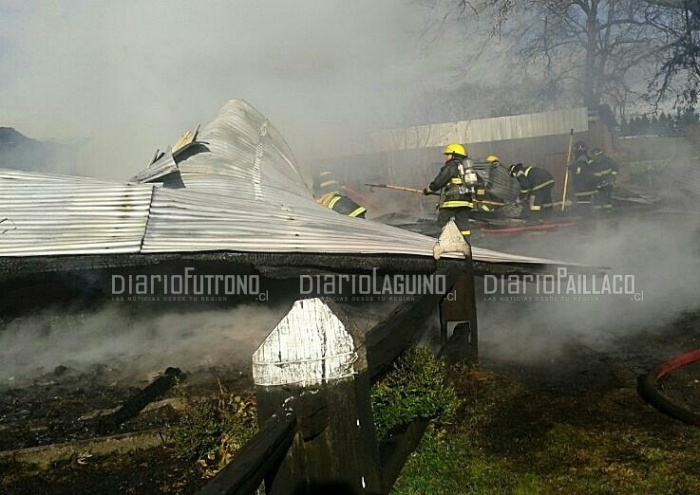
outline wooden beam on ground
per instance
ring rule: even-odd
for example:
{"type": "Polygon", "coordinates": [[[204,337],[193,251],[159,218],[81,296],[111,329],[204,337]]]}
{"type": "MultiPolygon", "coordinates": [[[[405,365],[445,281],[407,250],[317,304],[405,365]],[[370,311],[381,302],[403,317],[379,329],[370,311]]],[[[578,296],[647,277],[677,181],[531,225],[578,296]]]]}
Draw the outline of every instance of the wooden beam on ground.
{"type": "Polygon", "coordinates": [[[185,376],[179,368],[168,367],[162,375],[134,396],[129,399],[117,410],[113,413],[108,415],[99,417],[96,430],[102,434],[108,433],[114,431],[122,424],[135,417],[151,402],[163,396],[167,391],[178,383],[185,376]]]}
{"type": "Polygon", "coordinates": [[[0,462],[19,462],[37,465],[40,469],[47,468],[59,462],[64,462],[72,458],[77,458],[80,462],[81,456],[86,459],[92,456],[100,456],[124,454],[131,452],[146,450],[162,446],[164,442],[164,430],[159,429],[146,431],[126,433],[75,441],[10,450],[0,451],[0,462]]]}

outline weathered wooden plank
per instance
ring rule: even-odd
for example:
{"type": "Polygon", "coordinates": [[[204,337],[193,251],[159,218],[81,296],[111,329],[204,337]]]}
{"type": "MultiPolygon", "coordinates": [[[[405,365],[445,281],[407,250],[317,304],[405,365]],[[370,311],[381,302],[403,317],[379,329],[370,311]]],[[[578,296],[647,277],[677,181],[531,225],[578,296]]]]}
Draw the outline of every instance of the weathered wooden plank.
{"type": "Polygon", "coordinates": [[[478,361],[478,329],[473,268],[470,263],[466,263],[466,269],[458,278],[450,293],[440,302],[440,317],[442,349],[441,354],[449,363],[453,364],[466,359],[473,361],[478,361]],[[452,336],[448,335],[448,327],[451,323],[455,324],[452,336]]]}
{"type": "Polygon", "coordinates": [[[369,381],[365,372],[352,378],[333,384],[328,384],[296,398],[294,402],[294,411],[300,415],[300,433],[279,469],[265,480],[268,495],[296,493],[323,493],[317,491],[321,487],[341,489],[340,493],[368,494],[387,493],[383,489],[378,450],[376,443],[369,399],[369,381]],[[311,401],[310,405],[300,405],[306,401],[311,401]]]}
{"type": "Polygon", "coordinates": [[[253,354],[253,377],[256,384],[262,386],[295,385],[301,387],[317,386],[330,381],[351,377],[355,372],[355,363],[358,359],[351,332],[352,322],[336,305],[315,298],[296,301],[291,309],[253,354]]]}
{"type": "MultiPolygon", "coordinates": [[[[425,294],[420,296],[414,301],[408,301],[402,304],[366,334],[365,339],[369,374],[372,380],[389,369],[398,355],[411,345],[419,340],[426,328],[426,321],[439,305],[445,294],[425,294]]],[[[438,268],[434,275],[446,277],[446,287],[452,287],[462,272],[451,266],[438,268]]]]}
{"type": "Polygon", "coordinates": [[[386,486],[390,487],[394,484],[400,473],[408,457],[418,446],[429,423],[429,420],[418,420],[408,425],[404,431],[391,437],[380,445],[380,460],[382,467],[383,480],[386,486]]]}
{"type": "Polygon", "coordinates": [[[197,495],[251,495],[260,485],[268,473],[273,472],[285,456],[293,441],[297,426],[296,417],[292,414],[284,411],[280,411],[265,422],[260,430],[249,442],[245,444],[228,465],[213,478],[197,495]]]}

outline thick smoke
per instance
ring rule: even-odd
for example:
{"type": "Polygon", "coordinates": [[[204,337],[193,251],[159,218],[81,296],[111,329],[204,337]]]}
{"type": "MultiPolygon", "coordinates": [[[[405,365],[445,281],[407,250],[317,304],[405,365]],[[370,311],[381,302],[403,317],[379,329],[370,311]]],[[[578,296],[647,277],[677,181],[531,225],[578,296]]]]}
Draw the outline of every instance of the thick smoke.
{"type": "Polygon", "coordinates": [[[283,306],[265,306],[249,304],[230,309],[181,313],[173,309],[155,316],[113,305],[96,312],[59,312],[48,310],[42,313],[16,319],[0,332],[0,386],[17,385],[63,366],[83,372],[94,365],[110,366],[125,374],[142,378],[171,366],[179,367],[184,371],[223,366],[243,370],[250,369],[250,356],[290,308],[283,306]]]}
{"type": "MultiPolygon", "coordinates": [[[[478,296],[479,313],[484,342],[490,343],[495,356],[514,360],[537,361],[554,358],[566,358],[564,353],[572,344],[609,352],[622,341],[645,336],[646,332],[657,333],[665,327],[672,333],[672,323],[685,313],[700,310],[700,248],[700,214],[687,208],[687,194],[681,192],[679,178],[698,160],[690,148],[678,152],[661,174],[655,174],[655,191],[661,201],[657,207],[634,211],[634,205],[622,206],[628,213],[617,212],[616,218],[600,218],[586,228],[582,226],[554,233],[521,235],[503,240],[497,247],[506,251],[605,268],[604,274],[598,274],[596,284],[601,290],[604,276],[622,275],[632,284],[634,293],[606,294],[557,293],[548,296],[543,289],[538,295],[534,283],[527,286],[528,292],[508,295],[508,289],[495,288],[495,279],[485,281],[484,294],[478,296]]],[[[587,290],[591,290],[593,279],[589,276],[587,290]]],[[[652,356],[655,349],[647,349],[652,356]]],[[[696,202],[700,191],[695,191],[696,202]]]]}
{"type": "Polygon", "coordinates": [[[210,121],[226,100],[243,98],[271,118],[300,158],[337,136],[399,123],[414,106],[418,93],[441,78],[437,61],[449,59],[447,48],[435,44],[426,52],[424,7],[400,0],[343,2],[338,0],[311,2],[213,0],[197,5],[181,0],[98,2],[61,0],[49,3],[17,2],[2,4],[4,38],[0,40],[3,122],[36,139],[88,138],[73,167],[63,171],[122,181],[147,166],[155,150],[173,144],[183,132],[210,121]]]}

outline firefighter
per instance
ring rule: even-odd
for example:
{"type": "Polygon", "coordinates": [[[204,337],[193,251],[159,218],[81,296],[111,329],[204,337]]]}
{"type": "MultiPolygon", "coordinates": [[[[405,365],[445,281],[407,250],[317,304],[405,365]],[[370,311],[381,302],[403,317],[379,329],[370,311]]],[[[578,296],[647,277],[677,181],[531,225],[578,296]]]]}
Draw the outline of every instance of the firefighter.
{"type": "MultiPolygon", "coordinates": [[[[478,183],[475,192],[475,203],[474,210],[481,212],[495,212],[495,203],[499,203],[501,200],[490,192],[490,184],[484,180],[482,176],[477,171],[478,183]]],[[[489,155],[485,160],[488,165],[488,173],[487,177],[490,179],[492,170],[500,165],[500,161],[498,157],[494,155],[489,155]]]]}
{"type": "Polygon", "coordinates": [[[439,207],[438,222],[443,226],[452,218],[466,240],[472,234],[469,225],[470,213],[474,206],[474,198],[478,184],[478,178],[468,157],[466,148],[459,144],[448,144],[443,151],[445,162],[437,175],[423,191],[425,195],[434,194],[444,188],[444,193],[439,207]]]}
{"type": "Polygon", "coordinates": [[[352,217],[362,218],[366,218],[366,208],[358,204],[350,198],[340,193],[340,183],[330,171],[322,171],[315,180],[314,188],[317,196],[316,202],[338,213],[352,217]]]}
{"type": "Polygon", "coordinates": [[[522,216],[533,218],[542,218],[548,216],[552,206],[552,191],[555,183],[550,172],[542,168],[531,166],[525,167],[521,162],[510,166],[509,171],[510,175],[518,180],[520,187],[521,200],[527,205],[523,210],[522,216]]]}
{"type": "Polygon", "coordinates": [[[577,209],[585,213],[591,212],[593,207],[594,197],[597,193],[596,186],[596,179],[594,173],[594,168],[591,160],[588,154],[588,149],[585,141],[577,141],[574,146],[574,160],[569,166],[569,171],[572,181],[577,209]]]}
{"type": "Polygon", "coordinates": [[[592,164],[596,181],[595,209],[599,210],[608,211],[612,211],[612,194],[614,185],[616,182],[619,169],[619,165],[615,160],[608,156],[599,148],[595,148],[592,152],[592,164]]]}
{"type": "Polygon", "coordinates": [[[314,188],[318,195],[322,195],[333,192],[339,193],[340,187],[340,183],[335,177],[333,173],[329,171],[322,171],[316,178],[314,188]]]}

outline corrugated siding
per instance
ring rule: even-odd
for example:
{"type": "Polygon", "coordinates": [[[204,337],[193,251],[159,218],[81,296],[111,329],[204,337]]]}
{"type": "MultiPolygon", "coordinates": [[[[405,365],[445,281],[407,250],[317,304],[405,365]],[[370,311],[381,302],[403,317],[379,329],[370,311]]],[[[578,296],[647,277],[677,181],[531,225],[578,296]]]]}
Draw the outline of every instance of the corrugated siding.
{"type": "Polygon", "coordinates": [[[161,158],[155,162],[148,168],[133,177],[130,181],[132,183],[141,183],[155,180],[178,170],[177,165],[172,155],[172,149],[169,147],[161,158]]]}
{"type": "Polygon", "coordinates": [[[151,211],[151,216],[143,246],[143,252],[227,250],[257,252],[382,253],[424,255],[432,252],[434,239],[404,230],[389,227],[383,224],[343,216],[317,205],[313,200],[299,198],[293,203],[283,205],[246,199],[218,198],[214,202],[209,194],[162,189],[157,189],[154,195],[151,211]]]}
{"type": "Polygon", "coordinates": [[[307,186],[307,182],[289,147],[277,130],[268,121],[265,117],[243,101],[235,100],[223,107],[216,118],[201,131],[197,140],[208,143],[209,152],[197,153],[178,163],[182,180],[187,188],[242,199],[263,199],[275,201],[293,201],[293,197],[312,197],[312,192],[307,186]]]}
{"type": "Polygon", "coordinates": [[[318,159],[331,157],[359,155],[426,148],[441,147],[451,143],[472,144],[561,135],[568,135],[573,128],[576,133],[583,133],[589,130],[588,112],[586,108],[578,108],[548,112],[435,124],[416,126],[406,128],[382,130],[362,137],[349,136],[345,143],[334,143],[326,149],[320,147],[314,151],[318,159]]]}
{"type": "Polygon", "coordinates": [[[675,173],[674,176],[674,181],[679,189],[695,197],[700,197],[700,165],[696,160],[690,164],[692,165],[686,167],[682,170],[675,173]]]}
{"type": "Polygon", "coordinates": [[[512,116],[420,126],[404,129],[382,131],[373,136],[375,152],[443,146],[452,142],[463,143],[478,143],[537,137],[564,134],[568,134],[572,128],[577,132],[588,131],[588,112],[586,108],[580,108],[541,113],[512,116]]]}

